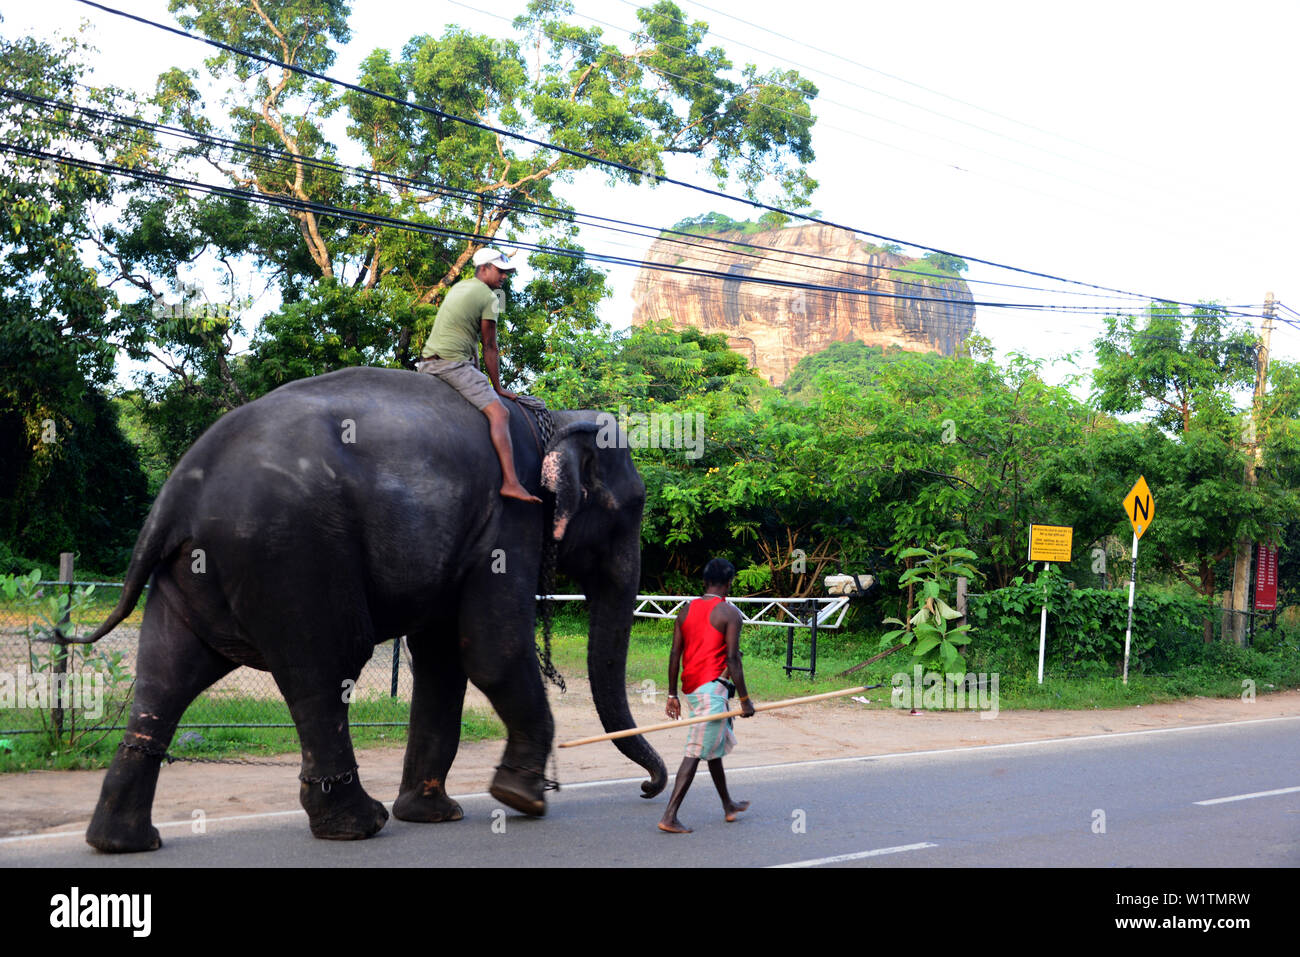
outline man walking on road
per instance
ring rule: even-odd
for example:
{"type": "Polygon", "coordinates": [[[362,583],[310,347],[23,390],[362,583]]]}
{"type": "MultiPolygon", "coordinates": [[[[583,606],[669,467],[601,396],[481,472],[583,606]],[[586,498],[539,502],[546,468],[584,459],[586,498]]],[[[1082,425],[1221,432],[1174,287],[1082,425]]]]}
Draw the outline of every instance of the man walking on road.
{"type": "MultiPolygon", "coordinates": [[[[682,686],[692,717],[726,713],[730,697],[738,692],[743,718],[756,713],[745,686],[739,641],[742,619],[737,608],[726,601],[736,569],[726,559],[714,558],[704,567],[704,596],[691,602],[677,615],[669,664],[667,716],[675,721],[681,717],[681,705],[676,693],[680,666],[682,686]]],[[[682,834],[692,832],[677,820],[677,813],[697,771],[700,760],[705,760],[722,803],[726,821],[732,822],[750,806],[748,801],[734,802],[728,793],[722,759],[736,745],[731,718],[692,725],[670,800],[657,827],[664,832],[682,834]]]]}

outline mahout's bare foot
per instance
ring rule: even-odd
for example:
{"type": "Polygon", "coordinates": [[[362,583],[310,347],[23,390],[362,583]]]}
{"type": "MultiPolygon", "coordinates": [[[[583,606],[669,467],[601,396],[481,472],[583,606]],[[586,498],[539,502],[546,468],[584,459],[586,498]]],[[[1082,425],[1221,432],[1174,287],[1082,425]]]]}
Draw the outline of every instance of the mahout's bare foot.
{"type": "Polygon", "coordinates": [[[511,484],[503,484],[500,493],[503,497],[507,497],[530,503],[541,504],[541,499],[531,494],[525,487],[518,483],[511,484]]]}
{"type": "Polygon", "coordinates": [[[738,819],[738,815],[748,809],[750,805],[750,801],[741,801],[733,803],[725,808],[725,820],[728,822],[734,822],[738,819]]]}
{"type": "Polygon", "coordinates": [[[658,828],[666,833],[679,834],[686,834],[693,833],[693,830],[684,826],[674,818],[670,821],[659,820],[658,824],[658,828]]]}

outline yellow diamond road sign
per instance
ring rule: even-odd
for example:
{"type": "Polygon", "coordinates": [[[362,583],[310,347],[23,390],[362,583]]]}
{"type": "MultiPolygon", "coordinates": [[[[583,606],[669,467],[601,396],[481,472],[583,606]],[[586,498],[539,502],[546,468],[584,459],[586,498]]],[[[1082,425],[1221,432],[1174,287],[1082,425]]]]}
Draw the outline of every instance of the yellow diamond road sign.
{"type": "Polygon", "coordinates": [[[1136,537],[1140,538],[1149,527],[1154,518],[1154,503],[1152,494],[1144,478],[1140,476],[1138,480],[1126,496],[1124,500],[1124,510],[1133,527],[1136,537]]]}

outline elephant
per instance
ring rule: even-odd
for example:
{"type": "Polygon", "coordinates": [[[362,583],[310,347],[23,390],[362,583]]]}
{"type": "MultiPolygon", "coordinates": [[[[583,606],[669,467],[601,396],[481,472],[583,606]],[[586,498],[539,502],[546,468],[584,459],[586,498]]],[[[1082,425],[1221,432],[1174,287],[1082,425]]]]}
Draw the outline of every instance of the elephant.
{"type": "MultiPolygon", "coordinates": [[[[347,691],[379,643],[407,636],[414,680],[408,741],[394,816],[408,822],[454,821],[464,814],[444,786],[458,746],[467,678],[486,694],[508,731],[504,755],[490,788],[497,801],[531,816],[545,815],[544,771],[555,731],[535,651],[535,597],[546,539],[553,538],[556,566],[585,589],[590,617],[587,660],[594,703],[606,731],[632,728],[625,681],[627,647],[640,573],[640,529],[646,490],[623,441],[610,441],[593,412],[553,411],[554,433],[544,449],[530,412],[507,400],[518,474],[542,506],[500,496],[501,472],[483,415],[436,377],[408,370],[359,367],[292,382],[220,417],[181,458],[156,498],[134,548],[121,599],[105,623],[80,641],[96,642],[131,612],[152,575],[141,628],[135,697],[124,738],[107,774],[85,839],[100,852],[136,852],[162,846],[150,816],[160,765],[184,710],[199,693],[239,665],[270,671],[287,702],[302,745],[300,797],[314,837],[357,840],[377,834],[389,815],[361,786],[348,726],[347,691]]],[[[623,754],[649,772],[641,796],[655,797],[668,780],[661,756],[639,735],[615,742],[623,754]]]]}

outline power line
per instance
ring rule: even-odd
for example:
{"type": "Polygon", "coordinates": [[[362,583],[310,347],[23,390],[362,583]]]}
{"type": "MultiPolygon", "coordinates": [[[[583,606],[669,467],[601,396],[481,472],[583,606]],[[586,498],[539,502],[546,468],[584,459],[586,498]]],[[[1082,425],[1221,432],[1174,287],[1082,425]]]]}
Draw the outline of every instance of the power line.
{"type": "MultiPolygon", "coordinates": [[[[826,266],[808,265],[809,269],[869,281],[908,287],[933,288],[930,284],[874,275],[863,270],[878,270],[922,276],[935,281],[967,282],[957,276],[944,276],[900,266],[892,267],[733,240],[716,239],[676,230],[667,230],[514,199],[503,199],[495,194],[478,192],[296,154],[137,119],[74,104],[20,93],[0,87],[0,94],[43,107],[77,111],[95,118],[116,121],[134,128],[178,136],[199,144],[217,147],[231,153],[242,152],[311,168],[360,176],[368,180],[383,180],[398,185],[416,185],[440,195],[467,203],[476,202],[546,219],[582,225],[651,240],[733,255],[728,259],[698,254],[699,259],[714,265],[729,265],[743,255],[766,265],[797,265],[788,261],[744,251],[748,249],[768,250],[856,267],[852,270],[841,270],[826,266]],[[582,220],[603,220],[608,223],[623,222],[632,230],[582,220]],[[664,237],[665,232],[676,236],[693,236],[696,241],[664,237]],[[632,229],[646,230],[650,235],[632,229]]],[[[115,134],[76,130],[70,123],[45,120],[47,126],[66,128],[101,143],[107,142],[115,134]]],[[[254,171],[280,173],[275,167],[244,159],[244,167],[254,171]]],[[[1049,292],[1055,290],[977,280],[989,285],[1049,292]]],[[[156,149],[178,157],[192,155],[185,150],[157,145],[156,149]]],[[[1108,299],[1094,293],[1067,291],[1063,294],[1108,299]]],[[[622,248],[641,249],[627,244],[613,242],[622,248]]]]}
{"type": "MultiPolygon", "coordinates": [[[[922,129],[877,113],[829,99],[819,91],[816,102],[824,103],[880,121],[920,135],[936,139],[1057,180],[1126,202],[1131,201],[1131,197],[1018,160],[941,134],[922,129]]],[[[1039,146],[919,105],[852,82],[825,71],[786,58],[774,57],[788,62],[802,69],[813,71],[898,102],[1009,141],[1100,172],[1114,175],[1112,170],[1081,162],[1075,157],[1039,146]]],[[[905,151],[950,168],[957,168],[953,163],[911,150],[867,136],[859,131],[831,125],[819,120],[818,129],[829,128],[866,141],[905,151]]],[[[631,36],[646,36],[645,32],[631,30],[586,14],[574,12],[576,16],[596,24],[618,30],[626,30],[631,36]]],[[[446,0],[450,4],[474,10],[484,15],[511,22],[511,18],[500,15],[458,0],[446,0]]],[[[750,49],[771,57],[769,52],[721,35],[711,29],[707,32],[718,39],[750,49]]],[[[717,88],[664,71],[660,75],[666,75],[708,89],[717,88]]],[[[660,42],[657,46],[683,53],[692,53],[690,50],[667,43],[660,42]]],[[[792,92],[801,92],[797,88],[774,82],[775,87],[792,92]]],[[[591,45],[575,40],[562,41],[575,44],[589,50],[591,45]]],[[[691,26],[682,20],[668,16],[672,22],[685,26],[691,26]]],[[[759,104],[767,109],[789,112],[769,105],[759,104]]],[[[542,29],[543,34],[555,41],[554,35],[542,29]]],[[[620,0],[631,6],[637,6],[632,0],[620,0]]],[[[1056,196],[1031,189],[1041,195],[1056,196]]],[[[1004,185],[1017,185],[994,179],[1004,185]]],[[[619,57],[627,62],[628,57],[619,57]]],[[[648,66],[654,72],[661,72],[648,66]]]]}
{"type": "MultiPolygon", "coordinates": [[[[920,328],[910,330],[914,334],[922,335],[937,343],[936,336],[942,337],[944,326],[950,334],[959,334],[966,331],[967,321],[949,317],[932,315],[921,319],[920,328]]],[[[1048,308],[1064,311],[1065,307],[1043,305],[1031,303],[1002,303],[984,302],[983,305],[999,308],[1036,310],[1048,308]]],[[[817,290],[825,288],[806,283],[793,284],[782,283],[800,288],[814,290],[808,308],[808,312],[816,312],[818,303],[827,301],[827,296],[818,294],[817,290]]],[[[636,265],[640,268],[655,268],[649,264],[593,254],[590,258],[618,266],[636,265]]],[[[736,275],[695,269],[692,274],[714,277],[737,282],[736,275]]],[[[324,213],[356,219],[352,211],[319,205],[324,213]]],[[[77,108],[75,104],[70,105],[42,98],[32,98],[20,94],[17,98],[65,107],[77,108]]],[[[1091,309],[1095,313],[1116,314],[1126,310],[1122,305],[1091,309]]],[[[960,296],[955,299],[927,297],[914,297],[923,301],[937,301],[958,304],[964,301],[960,296]]],[[[701,290],[691,290],[692,295],[706,302],[715,298],[701,290]]],[[[294,159],[297,155],[257,148],[253,148],[260,152],[272,152],[283,158],[294,159]]],[[[832,289],[832,296],[847,293],[857,293],[861,290],[832,289]]],[[[239,141],[222,140],[222,144],[243,148],[247,146],[239,141]]],[[[181,133],[197,140],[204,138],[187,130],[176,130],[181,133]]],[[[101,118],[105,116],[116,116],[116,114],[106,114],[101,111],[91,111],[101,118]]],[[[136,126],[147,127],[152,125],[140,120],[136,126]]],[[[714,301],[733,303],[731,299],[722,298],[714,301]]],[[[399,225],[398,221],[390,221],[387,225],[399,225]]],[[[357,170],[365,175],[372,171],[357,170]]],[[[884,298],[899,298],[885,294],[884,298]]],[[[157,128],[161,124],[151,124],[157,128]]],[[[197,184],[202,189],[205,184],[197,184]]],[[[1156,338],[1173,338],[1169,337],[1151,337],[1156,338]]],[[[475,198],[483,198],[475,194],[475,198]]],[[[829,302],[834,303],[833,297],[829,302]]]]}
{"type": "MultiPolygon", "coordinates": [[[[934,333],[925,337],[936,343],[942,337],[945,327],[948,335],[959,335],[967,331],[967,327],[973,320],[973,308],[970,322],[940,315],[919,316],[921,328],[908,330],[918,335],[924,332],[934,333]]],[[[832,308],[824,311],[833,311],[838,293],[828,296],[819,293],[809,284],[809,289],[814,289],[810,296],[804,296],[802,289],[799,294],[803,299],[802,311],[817,314],[819,304],[829,304],[832,308]]],[[[716,296],[704,289],[696,288],[689,291],[691,298],[706,304],[714,302],[720,305],[736,304],[734,298],[724,293],[716,296]]],[[[966,301],[959,296],[934,300],[960,307],[966,301]]],[[[724,278],[724,286],[726,281],[737,282],[736,275],[729,273],[710,273],[724,278]]],[[[731,265],[723,260],[698,257],[715,265],[731,265]]],[[[638,269],[654,269],[654,265],[641,261],[638,269]]],[[[904,283],[904,285],[932,288],[915,283],[904,283]]],[[[629,260],[621,260],[614,265],[627,265],[629,260]]],[[[178,152],[162,147],[158,147],[168,152],[178,152]]],[[[902,282],[895,280],[881,280],[889,282],[902,282]]],[[[1008,308],[1014,308],[1015,304],[1008,304],[1008,308]]],[[[626,244],[613,243],[619,247],[626,244]]],[[[62,125],[51,121],[51,125],[62,125]]],[[[855,274],[853,278],[864,278],[855,274]]],[[[332,209],[339,211],[337,206],[332,209]]]]}
{"type": "MultiPolygon", "coordinates": [[[[479,238],[460,231],[443,229],[316,203],[306,203],[289,197],[269,195],[174,178],[148,171],[89,161],[0,142],[0,148],[25,156],[142,180],[160,185],[239,197],[265,205],[297,210],[310,207],[318,213],[380,226],[388,226],[460,239],[479,238]]],[[[859,290],[731,275],[690,268],[645,266],[630,260],[594,253],[530,244],[518,244],[540,251],[621,266],[634,266],[688,274],[738,283],[756,283],[812,292],[804,301],[804,312],[816,314],[820,303],[835,303],[835,297],[846,294],[894,300],[909,299],[944,303],[960,307],[965,304],[999,308],[1113,315],[1123,311],[1118,307],[1072,307],[1026,303],[971,302],[963,299],[935,299],[870,293],[859,290]]],[[[901,331],[937,345],[946,330],[950,336],[969,332],[968,321],[953,316],[932,314],[923,318],[915,328],[905,323],[900,326],[901,331]]],[[[690,290],[691,297],[706,303],[732,303],[726,294],[698,288],[690,290]]],[[[1131,337],[1181,342],[1181,337],[1159,336],[1135,330],[1131,337]]]]}
{"type": "Polygon", "coordinates": [[[850,227],[806,214],[800,213],[755,200],[732,196],[726,193],[561,146],[443,111],[427,105],[405,101],[379,91],[357,85],[189,32],[89,0],[75,0],[85,5],[251,59],[429,114],[570,156],[637,176],[645,176],[655,180],[809,222],[846,230],[890,242],[896,242],[947,255],[956,255],[968,261],[1053,281],[1082,286],[1133,297],[1195,307],[1197,304],[1159,296],[1151,296],[1004,264],[850,227]]]}
{"type": "MultiPolygon", "coordinates": [[[[383,215],[338,207],[288,196],[270,195],[237,188],[178,178],[154,171],[83,159],[0,141],[0,150],[40,160],[49,160],[77,168],[131,178],[161,186],[221,195],[299,212],[309,212],[377,226],[385,226],[463,241],[479,242],[487,238],[474,233],[407,221],[383,215]]],[[[831,294],[895,300],[952,304],[955,300],[896,293],[880,293],[854,288],[814,284],[776,278],[724,273],[680,265],[654,264],[645,267],[654,270],[733,282],[831,294]]],[[[1080,314],[1115,314],[1116,308],[956,299],[973,307],[1013,309],[1045,313],[1080,314]]],[[[568,258],[590,260],[612,265],[643,267],[640,261],[593,252],[527,242],[511,241],[517,247],[568,258]]]]}
{"type": "MultiPolygon", "coordinates": [[[[789,281],[774,281],[766,284],[811,291],[811,295],[805,297],[803,310],[810,314],[830,312],[836,308],[836,297],[843,294],[864,295],[862,290],[819,286],[809,283],[793,283],[789,281]],[[818,308],[829,304],[829,309],[818,308]]],[[[763,282],[762,277],[738,277],[732,273],[722,273],[693,267],[670,269],[641,261],[593,253],[586,257],[566,249],[562,254],[574,257],[588,258],[615,266],[635,266],[639,268],[681,272],[733,282],[763,282]]],[[[968,321],[944,315],[922,316],[916,328],[908,329],[908,323],[903,328],[934,343],[942,340],[946,328],[948,335],[960,335],[968,330],[968,321]]],[[[1069,311],[1071,307],[1018,302],[986,302],[980,303],[989,307],[1011,309],[1069,311]]],[[[356,211],[315,203],[316,209],[322,214],[376,224],[376,216],[357,216],[356,211]]],[[[900,297],[895,295],[875,293],[876,297],[893,299],[912,298],[922,301],[941,302],[958,307],[964,302],[974,302],[959,295],[955,297],[900,297]]],[[[689,292],[691,296],[704,303],[715,302],[722,305],[737,305],[735,298],[728,295],[717,297],[697,287],[689,292]]],[[[1074,307],[1075,310],[1110,315],[1127,311],[1127,306],[1114,305],[1105,307],[1074,307]]],[[[431,231],[428,227],[414,227],[405,222],[387,217],[377,224],[431,231]]],[[[234,189],[227,194],[239,194],[248,199],[258,200],[257,195],[234,189]]],[[[210,191],[206,184],[178,181],[182,185],[191,185],[210,191]]],[[[268,201],[267,204],[301,208],[293,203],[268,201]]],[[[462,232],[442,230],[441,234],[449,234],[463,238],[468,235],[462,232]]],[[[559,252],[542,246],[533,246],[542,251],[559,252]]]]}
{"type": "MultiPolygon", "coordinates": [[[[1089,319],[1103,319],[1131,314],[1131,310],[1118,307],[1095,307],[1091,311],[1062,313],[1055,321],[1062,324],[1062,331],[1080,333],[1094,339],[1105,335],[1104,328],[1082,324],[1089,319]]],[[[900,331],[920,337],[926,332],[947,333],[951,335],[967,333],[967,322],[951,315],[932,314],[922,318],[919,326],[899,325],[900,331]]],[[[705,307],[724,307],[736,304],[733,297],[711,285],[710,287],[695,286],[686,291],[689,300],[705,307]]],[[[805,295],[802,312],[808,316],[824,316],[833,312],[836,304],[834,295],[820,292],[811,292],[805,295]]],[[[1177,343],[1185,343],[1185,336],[1161,335],[1138,329],[1123,334],[1135,339],[1177,343]]],[[[1034,310],[1033,304],[1027,304],[1027,310],[1034,313],[1032,319],[1038,332],[1046,331],[1053,316],[1034,310]]],[[[745,333],[749,326],[738,326],[734,334],[716,326],[705,331],[727,333],[731,338],[752,339],[756,337],[745,333]]],[[[1000,308],[1013,313],[1020,305],[1016,303],[1003,303],[1000,308]]],[[[1228,344],[1229,340],[1201,340],[1218,345],[1228,344]]],[[[981,321],[977,316],[973,321],[976,332],[981,321]]],[[[752,302],[743,304],[756,308],[762,304],[752,302]]],[[[952,305],[961,306],[960,301],[952,305]]]]}
{"type": "MultiPolygon", "coordinates": [[[[217,147],[233,153],[242,152],[326,171],[344,173],[403,186],[417,186],[433,193],[547,218],[674,244],[753,258],[764,264],[795,266],[790,261],[745,251],[760,250],[854,267],[853,271],[809,264],[807,268],[876,282],[930,288],[929,284],[885,277],[860,270],[873,270],[919,276],[938,281],[946,280],[1020,290],[1046,292],[1079,297],[1110,299],[1116,298],[1102,294],[948,276],[897,266],[878,265],[785,248],[751,243],[740,240],[706,236],[675,229],[664,229],[516,199],[504,199],[493,193],[476,191],[303,155],[126,116],[109,111],[25,93],[0,87],[0,94],[47,109],[75,111],[93,118],[186,139],[198,144],[217,147]],[[663,236],[690,236],[695,242],[663,236]],[[613,223],[632,228],[623,230],[602,223],[613,223]],[[638,228],[656,235],[632,232],[638,228]]],[[[278,172],[271,167],[244,160],[249,169],[278,172]]],[[[701,255],[704,260],[720,266],[727,260],[701,255]]],[[[72,125],[46,119],[46,125],[72,125]]],[[[182,156],[184,151],[157,147],[182,156]]],[[[84,134],[106,139],[110,134],[84,134]]]]}
{"type": "MultiPolygon", "coordinates": [[[[465,231],[412,222],[378,214],[332,206],[328,204],[174,177],[158,172],[93,161],[26,147],[14,143],[0,142],[0,149],[22,156],[51,161],[78,168],[136,179],[162,186],[197,191],[240,199],[299,212],[309,212],[377,226],[385,226],[465,241],[482,242],[491,238],[465,231]]],[[[778,287],[875,298],[929,302],[951,302],[947,299],[896,293],[882,293],[859,289],[805,283],[773,277],[743,276],[678,265],[645,264],[638,260],[561,247],[511,240],[511,245],[529,250],[576,259],[589,259],[605,263],[778,287]]],[[[1074,307],[1043,304],[1028,306],[1017,304],[1015,308],[1032,308],[1063,311],[1088,310],[1093,307],[1074,307]]],[[[988,302],[989,307],[1000,307],[1008,304],[988,302]]]]}

